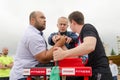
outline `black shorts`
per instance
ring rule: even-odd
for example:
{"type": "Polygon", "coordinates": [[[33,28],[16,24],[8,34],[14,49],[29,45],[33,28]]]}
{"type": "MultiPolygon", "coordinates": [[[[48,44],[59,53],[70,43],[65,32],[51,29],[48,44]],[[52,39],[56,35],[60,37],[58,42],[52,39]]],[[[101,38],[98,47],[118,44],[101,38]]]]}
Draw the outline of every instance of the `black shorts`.
{"type": "Polygon", "coordinates": [[[9,77],[0,77],[0,80],[9,80],[9,77]]]}

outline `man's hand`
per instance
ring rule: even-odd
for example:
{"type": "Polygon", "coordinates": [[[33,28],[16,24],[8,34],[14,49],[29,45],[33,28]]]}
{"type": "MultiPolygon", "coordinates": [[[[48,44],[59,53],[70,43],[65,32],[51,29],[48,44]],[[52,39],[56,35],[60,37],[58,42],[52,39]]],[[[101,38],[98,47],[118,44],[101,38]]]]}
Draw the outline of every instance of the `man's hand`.
{"type": "Polygon", "coordinates": [[[72,38],[67,36],[66,37],[66,43],[68,43],[69,44],[72,40],[72,38]]]}
{"type": "Polygon", "coordinates": [[[0,64],[0,69],[7,69],[8,67],[6,65],[0,64]]]}
{"type": "Polygon", "coordinates": [[[55,43],[60,47],[61,47],[65,44],[66,40],[66,37],[64,36],[60,36],[60,39],[55,43]]]}
{"type": "Polygon", "coordinates": [[[12,62],[6,66],[9,68],[12,68],[13,64],[13,62],[12,62]]]}
{"type": "Polygon", "coordinates": [[[65,58],[65,54],[63,49],[59,47],[55,47],[54,49],[55,51],[53,53],[53,57],[54,61],[58,61],[64,59],[65,58]]]}
{"type": "Polygon", "coordinates": [[[52,41],[55,43],[60,39],[60,35],[55,35],[52,37],[52,41]]]}

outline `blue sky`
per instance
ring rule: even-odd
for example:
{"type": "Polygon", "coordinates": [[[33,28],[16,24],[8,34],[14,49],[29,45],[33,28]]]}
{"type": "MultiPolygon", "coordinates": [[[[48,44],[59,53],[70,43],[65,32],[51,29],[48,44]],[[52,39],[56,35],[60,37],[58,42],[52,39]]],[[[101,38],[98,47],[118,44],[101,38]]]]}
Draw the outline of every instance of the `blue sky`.
{"type": "Polygon", "coordinates": [[[20,40],[25,29],[29,24],[29,15],[31,11],[38,10],[42,11],[45,14],[47,22],[46,29],[44,32],[45,32],[46,38],[46,40],[50,33],[57,31],[56,23],[58,18],[59,17],[63,16],[68,17],[68,15],[72,12],[77,10],[82,12],[84,14],[86,23],[90,23],[94,25],[97,29],[103,42],[109,45],[111,50],[111,48],[114,48],[116,52],[117,51],[116,42],[116,36],[120,36],[120,0],[63,0],[65,1],[61,0],[0,0],[0,22],[0,52],[3,46],[4,47],[8,47],[10,52],[9,51],[10,55],[14,55],[16,51],[17,45],[20,40]]]}

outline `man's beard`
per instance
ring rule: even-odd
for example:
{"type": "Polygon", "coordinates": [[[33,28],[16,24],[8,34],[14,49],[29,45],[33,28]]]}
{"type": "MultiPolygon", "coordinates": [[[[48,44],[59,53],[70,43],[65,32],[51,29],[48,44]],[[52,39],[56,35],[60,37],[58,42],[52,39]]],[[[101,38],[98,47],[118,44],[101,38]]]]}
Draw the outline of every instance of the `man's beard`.
{"type": "Polygon", "coordinates": [[[46,28],[44,26],[36,25],[36,28],[40,31],[42,31],[46,28]]]}
{"type": "Polygon", "coordinates": [[[40,31],[43,31],[45,28],[46,27],[38,24],[40,23],[36,22],[34,26],[40,31]]]}
{"type": "Polygon", "coordinates": [[[4,55],[8,55],[8,53],[4,53],[4,55]]]}

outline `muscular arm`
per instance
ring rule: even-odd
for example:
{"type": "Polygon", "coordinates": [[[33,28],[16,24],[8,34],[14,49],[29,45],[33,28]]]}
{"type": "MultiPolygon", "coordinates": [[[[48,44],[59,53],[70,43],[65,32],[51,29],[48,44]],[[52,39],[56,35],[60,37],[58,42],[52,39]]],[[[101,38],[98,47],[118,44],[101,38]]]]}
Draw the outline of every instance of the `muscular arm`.
{"type": "Polygon", "coordinates": [[[88,54],[93,51],[95,50],[96,44],[96,38],[94,37],[92,37],[88,36],[90,37],[85,37],[83,41],[83,43],[76,47],[68,50],[62,50],[62,49],[58,47],[54,48],[57,50],[53,52],[55,53],[53,54],[55,62],[56,61],[61,60],[65,58],[70,57],[81,56],[87,54],[88,54]]]}
{"type": "Polygon", "coordinates": [[[34,56],[36,60],[37,60],[42,63],[46,63],[53,59],[53,55],[54,47],[62,47],[65,43],[66,40],[64,36],[61,36],[60,40],[51,48],[48,50],[42,51],[44,52],[38,53],[38,54],[34,56]]]}
{"type": "Polygon", "coordinates": [[[94,37],[92,37],[88,36],[90,37],[85,37],[82,44],[81,44],[77,47],[66,51],[65,53],[67,54],[65,55],[69,57],[70,56],[78,56],[88,54],[91,52],[95,50],[96,42],[96,38],[94,37]]]}

